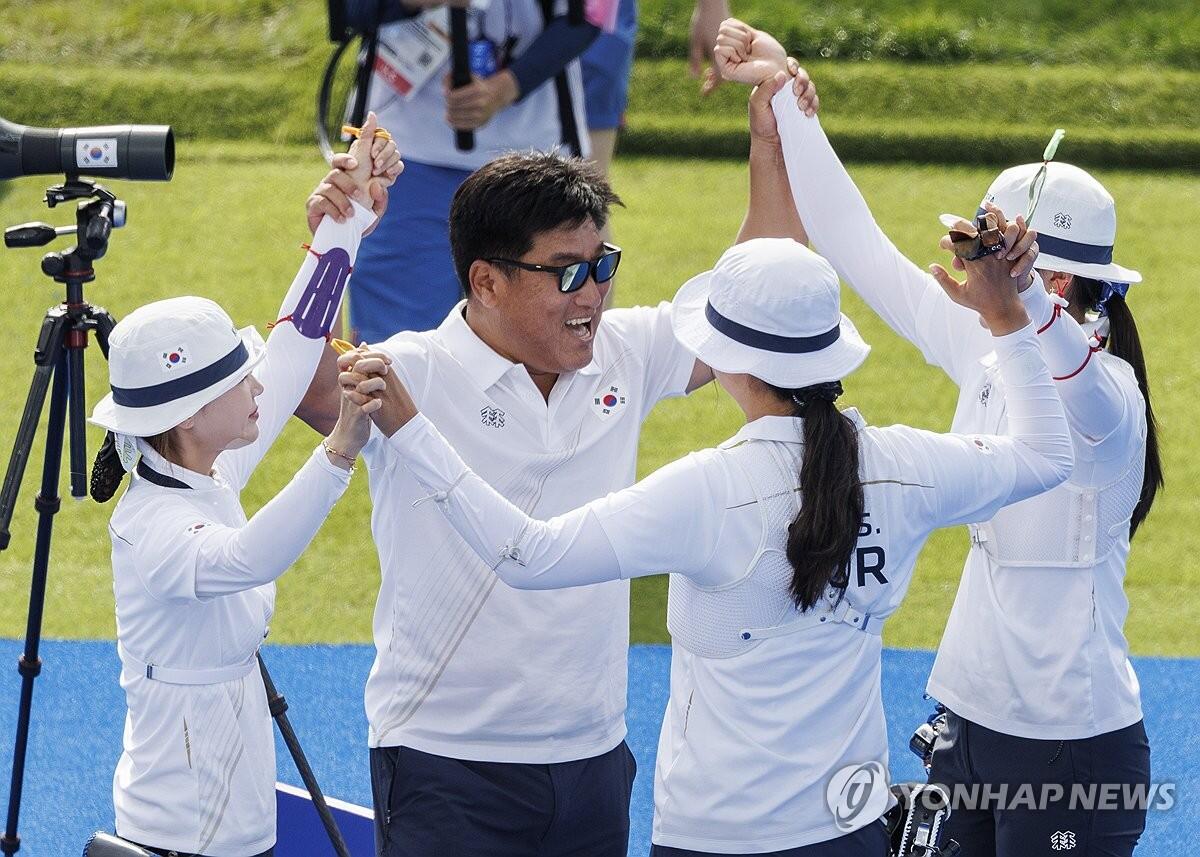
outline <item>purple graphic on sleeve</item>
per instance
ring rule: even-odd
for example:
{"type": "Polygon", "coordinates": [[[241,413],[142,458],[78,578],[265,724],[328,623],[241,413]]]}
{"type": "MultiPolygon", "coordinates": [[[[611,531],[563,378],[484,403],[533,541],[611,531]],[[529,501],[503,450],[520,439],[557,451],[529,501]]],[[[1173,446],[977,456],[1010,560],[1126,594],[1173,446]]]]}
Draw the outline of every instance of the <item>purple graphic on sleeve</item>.
{"type": "Polygon", "coordinates": [[[307,285],[290,317],[296,329],[304,336],[311,339],[326,337],[331,330],[351,268],[349,255],[345,249],[336,246],[322,254],[310,250],[318,259],[316,267],[307,285]]]}

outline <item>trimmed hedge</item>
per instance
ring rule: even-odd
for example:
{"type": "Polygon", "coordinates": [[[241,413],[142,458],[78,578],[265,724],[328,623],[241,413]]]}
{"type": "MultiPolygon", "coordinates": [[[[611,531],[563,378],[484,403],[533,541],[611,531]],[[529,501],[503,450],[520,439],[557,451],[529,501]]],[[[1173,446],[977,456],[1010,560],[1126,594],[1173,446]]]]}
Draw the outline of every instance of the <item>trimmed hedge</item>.
{"type": "MultiPolygon", "coordinates": [[[[1200,70],[1200,18],[1194,0],[1151,0],[1137,5],[1119,0],[1090,0],[1084,3],[1061,0],[1020,0],[999,4],[983,0],[927,0],[873,0],[868,9],[856,2],[804,2],[800,0],[730,0],[735,15],[774,33],[789,50],[799,57],[869,61],[887,59],[935,63],[1004,60],[1051,64],[1090,63],[1114,65],[1150,64],[1200,70]]],[[[640,0],[641,28],[638,56],[661,58],[686,55],[689,41],[689,15],[694,0],[640,0]]]]}
{"type": "MultiPolygon", "coordinates": [[[[929,63],[1002,60],[1048,64],[1095,63],[1125,68],[1145,64],[1200,70],[1200,18],[1194,0],[1015,0],[1000,4],[987,0],[839,0],[729,0],[735,14],[776,33],[792,52],[806,59],[899,60],[929,63]]],[[[0,64],[45,63],[80,64],[120,69],[162,67],[197,70],[306,70],[320,67],[327,55],[325,3],[313,0],[121,0],[83,17],[79,0],[0,0],[0,64]]],[[[640,56],[657,58],[686,56],[693,0],[641,0],[640,56]]]]}
{"type": "MultiPolygon", "coordinates": [[[[994,125],[948,120],[935,123],[898,119],[880,120],[827,116],[821,120],[840,155],[850,161],[907,161],[940,164],[970,164],[991,166],[1036,161],[1049,138],[1045,126],[994,125]]],[[[1069,154],[1064,143],[1059,152],[1063,159],[1082,166],[1200,170],[1200,131],[1164,128],[1147,135],[1135,129],[1084,129],[1071,132],[1069,154]]],[[[631,114],[620,144],[620,152],[714,159],[744,159],[748,152],[747,132],[744,120],[687,116],[663,116],[641,113],[631,114]]]]}
{"type": "MultiPolygon", "coordinates": [[[[1026,67],[983,64],[936,66],[895,63],[855,63],[818,61],[804,63],[821,94],[822,110],[830,114],[941,121],[942,117],[970,115],[998,124],[1002,122],[1068,128],[1068,145],[1074,128],[1119,126],[1145,130],[1164,126],[1200,128],[1200,101],[1194,95],[1200,84],[1200,73],[1171,70],[1128,69],[1115,76],[1091,67],[1026,67]]],[[[678,59],[637,62],[631,85],[630,111],[642,113],[729,115],[744,112],[748,89],[727,83],[709,97],[700,97],[697,83],[686,74],[686,64],[678,59]]]]}
{"type": "MultiPolygon", "coordinates": [[[[1200,170],[1200,108],[1188,97],[1200,81],[1200,73],[1130,71],[1114,82],[1095,70],[976,67],[936,68],[887,64],[810,63],[823,97],[823,120],[847,157],[864,160],[986,164],[1034,159],[1056,125],[1069,128],[1061,157],[1082,164],[1200,170]],[[973,119],[961,119],[949,106],[971,104],[973,119]],[[975,102],[966,93],[981,93],[975,102]]],[[[114,76],[103,69],[55,69],[33,66],[2,66],[0,84],[9,95],[3,111],[9,120],[52,127],[129,121],[173,124],[180,140],[256,140],[269,144],[312,144],[315,84],[303,74],[188,73],[153,70],[114,76]],[[45,80],[56,80],[54,100],[45,98],[45,80]]],[[[745,87],[725,86],[709,99],[701,99],[680,61],[638,63],[622,150],[650,154],[727,158],[745,155],[745,87]]]]}

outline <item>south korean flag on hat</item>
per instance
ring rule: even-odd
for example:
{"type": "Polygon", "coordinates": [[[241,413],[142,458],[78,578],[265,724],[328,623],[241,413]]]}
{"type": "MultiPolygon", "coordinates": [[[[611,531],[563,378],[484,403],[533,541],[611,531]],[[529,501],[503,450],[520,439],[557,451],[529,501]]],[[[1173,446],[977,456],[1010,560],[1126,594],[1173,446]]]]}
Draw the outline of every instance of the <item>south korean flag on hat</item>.
{"type": "Polygon", "coordinates": [[[617,385],[610,385],[595,396],[593,402],[593,410],[605,420],[624,407],[626,399],[617,385]]]}
{"type": "Polygon", "coordinates": [[[181,344],[169,350],[164,350],[161,355],[161,368],[165,374],[173,374],[176,370],[184,368],[188,361],[187,349],[181,344]]]}

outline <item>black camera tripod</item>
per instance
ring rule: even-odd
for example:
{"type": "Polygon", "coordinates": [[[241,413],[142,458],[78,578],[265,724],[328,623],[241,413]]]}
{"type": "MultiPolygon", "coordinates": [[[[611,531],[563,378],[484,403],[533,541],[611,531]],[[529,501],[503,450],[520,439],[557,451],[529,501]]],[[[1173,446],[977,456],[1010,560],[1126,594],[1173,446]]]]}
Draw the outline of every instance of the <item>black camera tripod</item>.
{"type": "Polygon", "coordinates": [[[85,434],[84,355],[89,333],[94,333],[103,353],[107,358],[108,336],[116,322],[103,308],[93,307],[84,300],[83,285],[95,278],[93,263],[105,254],[112,228],[124,224],[125,206],[112,193],[88,180],[72,179],[51,187],[44,198],[49,207],[79,199],[74,227],[55,227],[40,223],[24,224],[5,230],[5,244],[9,247],[43,246],[60,235],[77,234],[78,245],[42,257],[42,272],[67,288],[65,301],[45,312],[34,356],[35,371],[0,494],[0,551],[9,547],[12,515],[48,391],[50,402],[41,487],[34,504],[38,517],[25,645],[17,667],[22,679],[6,828],[0,840],[0,850],[10,857],[21,847],[17,831],[34,681],[41,669],[39,650],[53,520],[60,507],[58,487],[64,438],[69,425],[69,461],[72,497],[81,498],[87,495],[87,467],[85,434]]]}

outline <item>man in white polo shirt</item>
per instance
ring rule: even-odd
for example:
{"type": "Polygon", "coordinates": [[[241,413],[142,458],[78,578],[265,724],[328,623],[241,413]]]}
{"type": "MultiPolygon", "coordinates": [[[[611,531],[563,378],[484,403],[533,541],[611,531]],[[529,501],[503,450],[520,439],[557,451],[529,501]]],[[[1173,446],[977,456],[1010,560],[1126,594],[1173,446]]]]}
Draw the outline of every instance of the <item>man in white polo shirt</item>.
{"type": "MultiPolygon", "coordinates": [[[[524,592],[506,588],[448,525],[392,451],[377,437],[364,449],[374,507],[372,527],[381,562],[382,584],[373,622],[377,656],[365,690],[379,850],[384,855],[626,857],[629,797],[635,765],[624,743],[628,636],[628,584],[625,580],[560,591],[524,592]]],[[[657,402],[708,383],[712,372],[678,344],[672,332],[670,305],[602,311],[621,253],[600,238],[615,196],[594,164],[529,152],[504,156],[477,170],[456,194],[449,220],[454,266],[469,296],[434,331],[400,333],[378,345],[416,401],[480,475],[531,516],[552,516],[633,483],[640,423],[657,402]]],[[[786,183],[778,181],[777,143],[751,135],[751,206],[739,240],[800,227],[760,214],[792,209],[786,183]]],[[[303,417],[316,427],[324,424],[332,404],[309,402],[303,417]]],[[[752,102],[752,111],[770,111],[768,86],[752,102]]]]}

